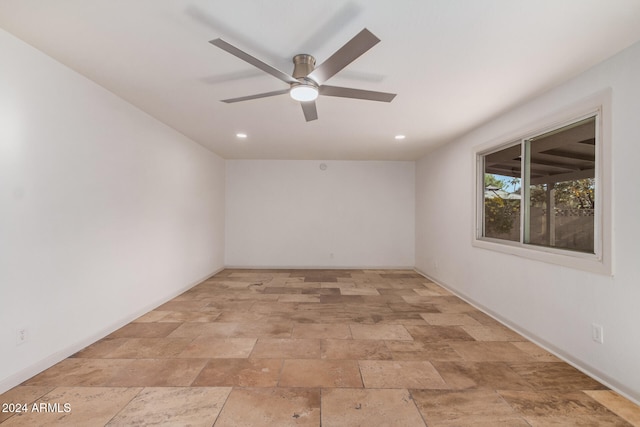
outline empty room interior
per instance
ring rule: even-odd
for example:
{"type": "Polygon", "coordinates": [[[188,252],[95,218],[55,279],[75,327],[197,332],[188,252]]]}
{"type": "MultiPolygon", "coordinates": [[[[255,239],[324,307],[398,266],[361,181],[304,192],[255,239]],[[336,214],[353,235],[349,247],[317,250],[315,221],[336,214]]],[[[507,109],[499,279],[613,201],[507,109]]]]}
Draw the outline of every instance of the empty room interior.
{"type": "Polygon", "coordinates": [[[640,1],[427,0],[229,1],[0,0],[0,425],[405,426],[617,426],[640,425],[640,194],[635,173],[640,153],[640,1]]]}

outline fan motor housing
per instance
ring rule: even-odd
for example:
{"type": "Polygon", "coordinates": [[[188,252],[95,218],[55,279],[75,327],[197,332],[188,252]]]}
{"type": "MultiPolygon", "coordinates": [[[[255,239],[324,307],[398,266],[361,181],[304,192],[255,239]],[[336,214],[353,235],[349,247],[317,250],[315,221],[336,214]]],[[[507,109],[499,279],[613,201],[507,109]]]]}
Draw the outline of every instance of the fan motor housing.
{"type": "Polygon", "coordinates": [[[315,68],[316,61],[314,57],[310,55],[306,54],[299,54],[293,57],[294,69],[292,76],[297,79],[303,79],[307,77],[315,68]]]}

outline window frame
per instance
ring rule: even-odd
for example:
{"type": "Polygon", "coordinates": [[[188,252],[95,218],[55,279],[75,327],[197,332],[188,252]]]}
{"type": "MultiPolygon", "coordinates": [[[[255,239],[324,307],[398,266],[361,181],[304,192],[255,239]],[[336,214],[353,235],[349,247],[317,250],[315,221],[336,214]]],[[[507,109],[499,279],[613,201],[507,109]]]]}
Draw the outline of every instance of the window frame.
{"type": "Polygon", "coordinates": [[[607,275],[613,275],[612,261],[611,228],[611,120],[610,116],[611,90],[606,90],[508,135],[473,148],[474,172],[474,218],[472,246],[500,252],[540,261],[607,275]],[[511,147],[520,145],[522,159],[525,159],[526,141],[593,116],[596,116],[595,175],[594,242],[594,253],[590,253],[524,243],[525,213],[528,201],[524,196],[525,161],[522,165],[521,178],[523,192],[521,199],[519,241],[513,241],[494,238],[484,236],[484,156],[511,147]]]}

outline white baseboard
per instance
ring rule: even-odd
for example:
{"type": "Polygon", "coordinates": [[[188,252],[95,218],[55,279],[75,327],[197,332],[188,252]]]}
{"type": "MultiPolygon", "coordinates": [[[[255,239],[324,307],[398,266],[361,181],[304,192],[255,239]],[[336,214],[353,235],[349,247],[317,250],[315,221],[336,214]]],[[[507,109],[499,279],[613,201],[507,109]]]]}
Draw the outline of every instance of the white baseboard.
{"type": "Polygon", "coordinates": [[[484,306],[465,294],[448,285],[442,281],[414,267],[413,270],[454,294],[477,309],[491,317],[505,326],[526,338],[575,368],[598,381],[638,405],[640,405],[640,397],[635,395],[634,391],[604,373],[572,355],[567,353],[533,333],[515,324],[484,306]]]}
{"type": "Polygon", "coordinates": [[[224,269],[245,269],[250,270],[255,269],[276,270],[274,269],[297,270],[309,270],[307,269],[316,270],[322,269],[331,270],[409,270],[413,271],[416,267],[412,266],[361,266],[345,266],[323,265],[309,265],[305,266],[295,265],[275,266],[271,265],[267,266],[245,265],[226,265],[224,269]]]}
{"type": "Polygon", "coordinates": [[[0,380],[0,394],[1,394],[29,379],[52,366],[90,345],[152,310],[167,302],[205,280],[213,276],[225,268],[220,268],[196,281],[191,283],[164,296],[125,317],[114,322],[97,332],[90,335],[68,347],[52,354],[8,377],[4,379],[0,380]]]}

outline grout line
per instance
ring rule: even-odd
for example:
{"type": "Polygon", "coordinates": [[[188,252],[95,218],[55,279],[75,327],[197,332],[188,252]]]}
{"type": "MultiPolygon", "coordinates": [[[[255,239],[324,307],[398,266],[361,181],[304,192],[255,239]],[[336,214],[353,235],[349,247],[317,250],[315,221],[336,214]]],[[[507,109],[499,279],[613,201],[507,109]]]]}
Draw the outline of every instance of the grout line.
{"type": "Polygon", "coordinates": [[[215,426],[215,425],[223,411],[223,410],[226,405],[228,401],[230,396],[236,388],[237,387],[230,387],[230,390],[222,405],[221,406],[219,411],[214,420],[213,419],[212,427],[215,426]]]}
{"type": "Polygon", "coordinates": [[[428,426],[427,420],[422,412],[418,407],[417,403],[414,397],[411,389],[406,389],[407,393],[408,391],[409,396],[412,401],[425,426],[426,427],[428,426]]]}
{"type": "Polygon", "coordinates": [[[362,385],[362,389],[368,389],[366,386],[360,363],[361,360],[356,360],[356,361],[358,368],[362,385]]]}
{"type": "MultiPolygon", "coordinates": [[[[207,365],[212,361],[212,358],[202,358],[206,360],[207,360],[203,365],[202,367],[194,377],[192,381],[185,387],[191,387],[194,385],[193,384],[200,375],[204,370],[207,365]]],[[[187,358],[185,359],[189,359],[191,358],[187,358]]]]}
{"type": "MultiPolygon", "coordinates": [[[[123,412],[128,405],[148,387],[141,387],[141,390],[132,397],[127,403],[123,405],[121,409],[114,414],[114,416],[109,419],[105,424],[105,426],[108,426],[119,414],[123,412]]],[[[134,388],[139,388],[137,387],[116,387],[119,388],[129,389],[134,388]]]]}

